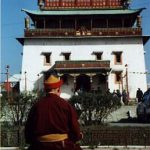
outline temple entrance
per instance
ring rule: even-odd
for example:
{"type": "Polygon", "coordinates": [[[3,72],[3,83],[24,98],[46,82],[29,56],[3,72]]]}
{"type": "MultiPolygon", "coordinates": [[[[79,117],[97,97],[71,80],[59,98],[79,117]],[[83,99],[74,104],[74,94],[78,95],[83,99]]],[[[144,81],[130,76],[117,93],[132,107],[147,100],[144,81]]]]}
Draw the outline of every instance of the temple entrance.
{"type": "Polygon", "coordinates": [[[82,91],[86,91],[86,92],[91,90],[91,88],[90,77],[86,75],[82,74],[83,75],[79,75],[76,79],[76,87],[75,91],[79,91],[78,90],[82,91]]]}

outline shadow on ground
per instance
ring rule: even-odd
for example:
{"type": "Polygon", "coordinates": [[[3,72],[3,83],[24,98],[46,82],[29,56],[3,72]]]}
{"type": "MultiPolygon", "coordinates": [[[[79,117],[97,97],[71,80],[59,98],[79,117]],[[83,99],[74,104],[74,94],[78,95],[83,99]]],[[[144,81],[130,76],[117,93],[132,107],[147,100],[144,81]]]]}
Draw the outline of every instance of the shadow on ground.
{"type": "Polygon", "coordinates": [[[140,121],[135,117],[131,118],[123,118],[116,122],[111,122],[114,123],[150,123],[150,119],[149,121],[140,120],[140,121]]]}

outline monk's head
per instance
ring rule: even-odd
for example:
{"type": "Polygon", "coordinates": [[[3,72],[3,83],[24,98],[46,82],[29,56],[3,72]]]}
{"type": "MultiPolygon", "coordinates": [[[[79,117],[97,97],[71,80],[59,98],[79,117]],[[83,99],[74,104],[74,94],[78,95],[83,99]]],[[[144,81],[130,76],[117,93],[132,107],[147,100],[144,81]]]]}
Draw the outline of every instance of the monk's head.
{"type": "Polygon", "coordinates": [[[61,93],[61,86],[63,83],[63,82],[59,77],[54,75],[50,75],[48,79],[46,81],[45,79],[44,86],[45,90],[47,93],[51,93],[49,92],[57,94],[59,97],[61,93]]]}

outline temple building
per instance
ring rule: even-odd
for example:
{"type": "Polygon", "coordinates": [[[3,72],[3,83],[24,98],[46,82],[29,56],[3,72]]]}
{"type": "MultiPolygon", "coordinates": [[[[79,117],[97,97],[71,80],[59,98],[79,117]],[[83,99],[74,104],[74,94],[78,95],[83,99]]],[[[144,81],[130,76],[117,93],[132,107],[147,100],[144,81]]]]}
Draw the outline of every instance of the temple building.
{"type": "Polygon", "coordinates": [[[144,91],[147,89],[146,72],[144,53],[144,45],[148,40],[147,36],[142,35],[141,18],[140,14],[143,10],[143,8],[137,9],[130,9],[130,0],[38,0],[39,10],[30,10],[22,9],[27,15],[25,22],[24,37],[16,39],[23,45],[22,71],[20,85],[20,90],[23,91],[39,90],[43,89],[43,81],[52,73],[56,73],[63,79],[64,83],[62,89],[62,97],[67,98],[74,94],[75,91],[81,90],[85,91],[98,90],[107,91],[109,88],[111,92],[118,89],[122,92],[125,89],[131,98],[135,98],[137,89],[140,88],[144,91]]]}

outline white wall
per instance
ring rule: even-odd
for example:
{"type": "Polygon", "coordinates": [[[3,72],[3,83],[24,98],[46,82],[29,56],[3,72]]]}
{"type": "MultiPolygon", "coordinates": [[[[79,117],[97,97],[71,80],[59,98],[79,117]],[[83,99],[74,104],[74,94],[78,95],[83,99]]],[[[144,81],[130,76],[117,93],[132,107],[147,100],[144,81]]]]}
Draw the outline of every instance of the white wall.
{"type": "Polygon", "coordinates": [[[71,95],[75,94],[74,93],[74,78],[70,76],[68,76],[68,84],[63,84],[61,89],[62,91],[61,95],[59,95],[63,98],[68,99],[72,96],[71,95]]]}
{"type": "MultiPolygon", "coordinates": [[[[32,90],[34,86],[34,83],[37,79],[37,74],[41,73],[49,69],[53,65],[56,63],[54,61],[63,60],[63,56],[59,56],[61,52],[71,52],[71,60],[95,60],[95,56],[91,54],[94,51],[99,51],[103,52],[103,57],[102,55],[103,60],[111,60],[110,67],[114,70],[118,70],[116,69],[122,70],[125,74],[125,64],[128,64],[129,80],[129,91],[131,97],[135,97],[135,93],[137,88],[141,88],[144,92],[146,89],[146,75],[144,74],[132,73],[135,72],[145,72],[145,68],[144,51],[142,42],[142,38],[134,38],[130,37],[126,38],[106,38],[83,38],[53,39],[25,39],[23,50],[22,71],[21,90],[23,91],[25,87],[24,74],[25,70],[27,73],[27,89],[32,90]],[[111,51],[122,51],[123,64],[118,66],[114,64],[114,57],[111,51]],[[43,52],[51,52],[52,65],[50,66],[44,66],[44,56],[40,54],[43,52]]],[[[118,89],[118,85],[114,85],[114,76],[112,73],[109,77],[109,87],[111,91],[118,89]]],[[[42,87],[43,82],[40,86],[42,87]]],[[[42,74],[39,75],[42,76],[42,74]]]]}

